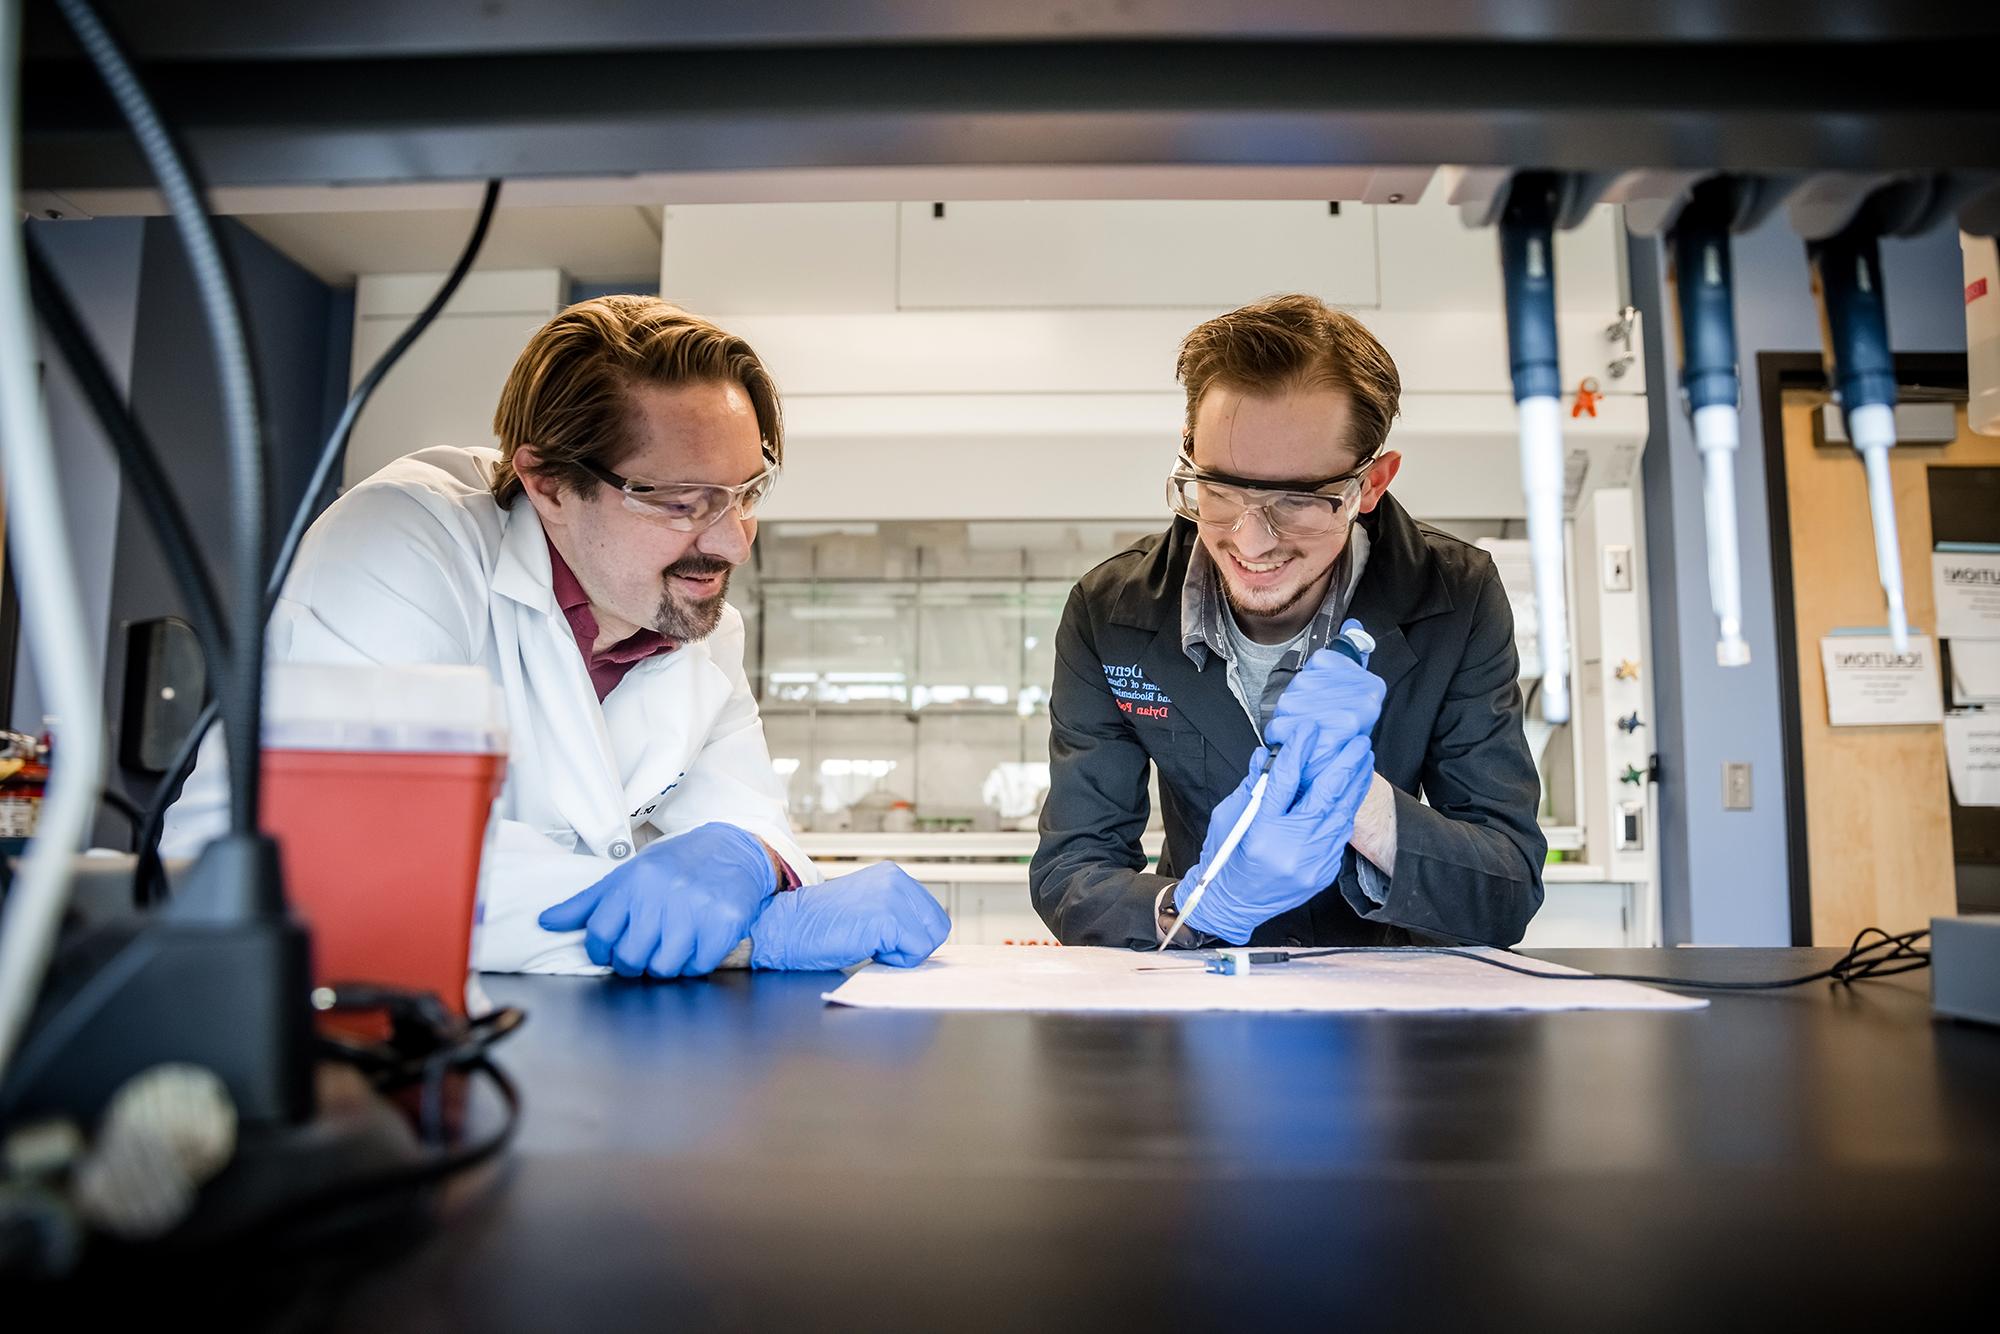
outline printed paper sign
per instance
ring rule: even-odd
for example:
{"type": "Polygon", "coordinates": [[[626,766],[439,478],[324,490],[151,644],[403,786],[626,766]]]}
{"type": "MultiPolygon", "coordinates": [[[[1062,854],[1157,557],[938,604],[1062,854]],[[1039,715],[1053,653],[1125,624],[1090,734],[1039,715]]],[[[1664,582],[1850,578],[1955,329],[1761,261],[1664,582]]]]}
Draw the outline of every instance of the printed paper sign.
{"type": "Polygon", "coordinates": [[[1953,702],[1957,705],[1987,705],[2000,706],[2000,640],[1982,640],[1959,638],[1948,645],[1953,677],[1953,702]]]}
{"type": "Polygon", "coordinates": [[[2000,639],[2000,552],[1961,552],[1941,550],[1933,552],[1933,582],[1938,618],[1937,632],[1940,638],[2000,639]]]}
{"type": "Polygon", "coordinates": [[[1929,636],[1912,635],[1908,653],[1897,653],[1888,634],[1835,634],[1822,637],[1822,653],[1831,726],[1934,724],[1943,721],[1942,693],[1933,644],[1929,636]]]}
{"type": "Polygon", "coordinates": [[[1955,713],[1945,719],[1944,726],[1949,773],[1953,795],[1961,806],[2000,806],[2000,712],[1955,713]]]}

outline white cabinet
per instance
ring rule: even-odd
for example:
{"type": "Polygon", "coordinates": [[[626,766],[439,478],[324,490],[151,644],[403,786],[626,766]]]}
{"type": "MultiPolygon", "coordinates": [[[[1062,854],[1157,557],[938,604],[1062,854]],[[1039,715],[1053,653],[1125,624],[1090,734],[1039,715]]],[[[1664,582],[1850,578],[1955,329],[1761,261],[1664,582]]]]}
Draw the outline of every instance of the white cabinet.
{"type": "MultiPolygon", "coordinates": [[[[1024,872],[1019,882],[1008,884],[960,883],[950,884],[948,909],[953,917],[953,941],[960,944],[1050,946],[1058,945],[1054,935],[1035,910],[1030,899],[1024,872]]],[[[931,886],[935,894],[939,887],[934,881],[931,886]]]]}
{"type": "Polygon", "coordinates": [[[1643,891],[1641,886],[1610,883],[1576,883],[1550,878],[1546,880],[1543,906],[1529,925],[1521,948],[1638,948],[1655,944],[1635,909],[1634,898],[1643,891]]]}
{"type": "Polygon", "coordinates": [[[896,306],[898,205],[891,203],[784,203],[780,204],[669,205],[663,215],[661,294],[668,300],[703,315],[867,313],[893,311],[896,306]]]}
{"type": "Polygon", "coordinates": [[[900,211],[899,305],[904,309],[961,309],[1199,307],[1227,309],[1269,293],[1304,290],[1338,306],[1374,306],[1378,299],[1375,207],[1350,203],[1335,210],[1325,201],[1112,201],[905,202],[900,211]]]}
{"type": "Polygon", "coordinates": [[[1121,200],[767,204],[668,206],[663,215],[662,294],[707,315],[838,315],[947,310],[1227,309],[1269,293],[1307,290],[1338,306],[1373,307],[1379,302],[1375,207],[1349,203],[1333,213],[1325,201],[1153,201],[1121,200]]]}
{"type": "MultiPolygon", "coordinates": [[[[1384,210],[1380,229],[1381,307],[1403,312],[1472,311],[1489,324],[1500,317],[1504,304],[1496,229],[1467,229],[1457,208],[1446,204],[1441,191],[1419,205],[1384,210]]],[[[1592,209],[1576,228],[1555,233],[1556,286],[1559,311],[1584,313],[1608,323],[1624,302],[1623,235],[1616,206],[1602,205],[1592,209]]]]}
{"type": "MultiPolygon", "coordinates": [[[[343,485],[350,486],[397,458],[434,445],[493,446],[492,420],[505,379],[529,338],[563,306],[568,284],[560,269],[471,273],[442,313],[378,387],[350,440],[343,485]]],[[[351,378],[357,383],[410,324],[444,280],[441,274],[362,275],[357,286],[351,378]]]]}

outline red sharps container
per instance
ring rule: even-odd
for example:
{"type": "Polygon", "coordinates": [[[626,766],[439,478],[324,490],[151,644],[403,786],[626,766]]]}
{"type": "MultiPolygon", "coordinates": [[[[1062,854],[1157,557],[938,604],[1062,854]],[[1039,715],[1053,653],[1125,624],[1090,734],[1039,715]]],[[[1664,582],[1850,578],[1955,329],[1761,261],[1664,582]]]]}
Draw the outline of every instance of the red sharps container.
{"type": "Polygon", "coordinates": [[[479,872],[494,804],[504,780],[507,753],[504,693],[486,672],[476,667],[279,664],[269,672],[264,727],[264,825],[279,843],[288,899],[311,932],[316,983],[362,982],[433,992],[454,1012],[464,1014],[479,872]]]}

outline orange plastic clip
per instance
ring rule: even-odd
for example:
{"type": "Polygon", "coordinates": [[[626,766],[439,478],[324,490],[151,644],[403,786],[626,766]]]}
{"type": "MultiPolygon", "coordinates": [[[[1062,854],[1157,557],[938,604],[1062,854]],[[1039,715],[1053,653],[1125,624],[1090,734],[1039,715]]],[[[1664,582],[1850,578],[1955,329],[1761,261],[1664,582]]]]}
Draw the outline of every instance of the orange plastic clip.
{"type": "Polygon", "coordinates": [[[1598,383],[1594,377],[1587,377],[1579,384],[1572,412],[1573,419],[1587,414],[1593,418],[1597,416],[1597,403],[1602,396],[1599,390],[1598,383]]]}

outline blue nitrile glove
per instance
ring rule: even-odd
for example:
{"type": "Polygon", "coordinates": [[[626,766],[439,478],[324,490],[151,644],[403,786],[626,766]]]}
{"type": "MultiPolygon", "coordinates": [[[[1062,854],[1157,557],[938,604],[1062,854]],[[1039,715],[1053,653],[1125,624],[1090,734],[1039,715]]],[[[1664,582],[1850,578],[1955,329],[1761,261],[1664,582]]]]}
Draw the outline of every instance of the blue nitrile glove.
{"type": "Polygon", "coordinates": [[[776,877],[769,853],[758,837],[730,824],[708,823],[673,838],[660,839],[577,895],[541,913],[538,924],[550,931],[586,930],[585,949],[593,964],[612,966],[620,976],[700,976],[714,971],[748,932],[760,909],[776,888],[776,877]]]}
{"type": "Polygon", "coordinates": [[[933,895],[895,864],[884,862],[821,883],[774,895],[751,929],[751,967],[759,969],[801,971],[832,971],[869,960],[906,968],[922,962],[943,942],[950,929],[950,919],[933,895]]]}
{"type": "Polygon", "coordinates": [[[1325,648],[1313,654],[1281,694],[1264,737],[1273,744],[1289,745],[1292,732],[1303,720],[1319,728],[1321,743],[1337,749],[1353,736],[1369,737],[1379,719],[1387,688],[1383,680],[1335,649],[1325,648]]]}
{"type": "Polygon", "coordinates": [[[1173,892],[1187,927],[1241,945],[1268,919],[1307,902],[1338,878],[1357,812],[1373,781],[1374,759],[1367,733],[1347,738],[1314,773],[1314,756],[1326,747],[1315,724],[1303,721],[1295,727],[1273,763],[1263,803],[1238,846],[1189,913],[1184,904],[1247,805],[1267,752],[1261,747],[1254,755],[1244,781],[1212,811],[1200,861],[1184,875],[1173,892]]]}

